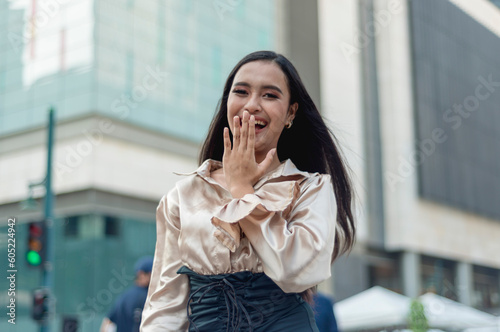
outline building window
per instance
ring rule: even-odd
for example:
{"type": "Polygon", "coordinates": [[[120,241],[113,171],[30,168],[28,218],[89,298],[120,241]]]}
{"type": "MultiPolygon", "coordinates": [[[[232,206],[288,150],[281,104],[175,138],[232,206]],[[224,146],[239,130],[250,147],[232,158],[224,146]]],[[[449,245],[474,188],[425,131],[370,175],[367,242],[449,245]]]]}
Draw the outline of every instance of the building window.
{"type": "Polygon", "coordinates": [[[78,216],[70,216],[72,217],[68,217],[65,219],[64,228],[64,233],[65,237],[77,237],[78,235],[78,223],[79,219],[78,216]]]}
{"type": "Polygon", "coordinates": [[[445,259],[437,258],[426,256],[422,256],[421,263],[422,281],[422,286],[421,288],[423,293],[431,292],[450,299],[456,301],[458,300],[455,278],[456,274],[456,263],[445,259]]]}
{"type": "Polygon", "coordinates": [[[119,236],[120,225],[119,218],[111,216],[89,214],[89,215],[70,216],[66,218],[64,228],[64,235],[69,238],[88,239],[96,239],[114,237],[119,236]]]}
{"type": "Polygon", "coordinates": [[[399,255],[385,252],[372,252],[367,256],[369,261],[368,270],[370,287],[377,285],[402,294],[403,290],[401,286],[401,281],[399,265],[399,255]]]}
{"type": "Polygon", "coordinates": [[[474,266],[473,271],[474,290],[473,295],[473,306],[486,311],[490,311],[493,309],[498,309],[500,306],[500,271],[495,269],[478,266],[474,266]]]}
{"type": "Polygon", "coordinates": [[[105,222],[105,236],[108,237],[114,237],[119,235],[119,222],[118,218],[109,216],[106,216],[104,220],[105,222]]]}

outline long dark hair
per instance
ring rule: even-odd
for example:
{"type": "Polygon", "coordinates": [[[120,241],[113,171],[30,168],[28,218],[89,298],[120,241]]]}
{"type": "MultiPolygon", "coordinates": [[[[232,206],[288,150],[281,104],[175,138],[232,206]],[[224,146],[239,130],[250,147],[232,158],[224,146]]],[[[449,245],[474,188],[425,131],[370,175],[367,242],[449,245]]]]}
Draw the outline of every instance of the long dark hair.
{"type": "Polygon", "coordinates": [[[332,258],[332,262],[340,255],[350,250],[354,244],[355,238],[355,225],[351,207],[353,192],[352,185],[336,138],[326,125],[315,105],[305,88],[297,71],[290,61],[283,56],[271,51],[259,51],[247,55],[235,66],[229,75],[225,84],[222,97],[218,105],[218,110],[210,126],[208,134],[200,152],[199,159],[200,165],[207,159],[222,160],[224,150],[223,137],[223,128],[229,126],[227,119],[227,101],[235,75],[244,64],[255,61],[272,61],[279,65],[286,77],[290,94],[289,106],[298,102],[298,108],[291,128],[283,130],[278,142],[277,151],[280,161],[291,159],[298,169],[309,172],[318,172],[324,174],[330,174],[337,202],[337,221],[334,251],[332,258]]]}

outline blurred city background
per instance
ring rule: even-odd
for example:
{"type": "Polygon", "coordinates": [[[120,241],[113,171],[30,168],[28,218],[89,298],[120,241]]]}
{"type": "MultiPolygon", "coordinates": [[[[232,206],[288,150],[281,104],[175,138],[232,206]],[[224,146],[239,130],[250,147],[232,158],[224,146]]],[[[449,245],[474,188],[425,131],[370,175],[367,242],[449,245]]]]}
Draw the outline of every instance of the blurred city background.
{"type": "Polygon", "coordinates": [[[358,239],[352,254],[335,262],[332,278],[320,286],[321,291],[333,295],[337,303],[376,285],[411,298],[430,292],[494,315],[500,315],[500,0],[53,0],[4,0],[0,1],[0,262],[7,267],[8,217],[16,217],[16,325],[8,324],[9,283],[6,267],[0,277],[1,331],[37,331],[38,326],[31,316],[33,290],[41,285],[41,269],[28,266],[25,258],[29,223],[43,220],[45,188],[39,184],[46,174],[48,111],[53,106],[56,119],[53,153],[55,317],[51,320],[52,331],[60,331],[65,318],[78,321],[78,331],[96,331],[119,293],[133,284],[133,264],[140,256],[153,254],[156,240],[155,212],[158,202],[178,180],[174,173],[197,169],[197,154],[213,116],[229,71],[244,55],[257,50],[273,50],[285,55],[295,64],[318,108],[340,141],[352,170],[357,194],[358,239]]]}

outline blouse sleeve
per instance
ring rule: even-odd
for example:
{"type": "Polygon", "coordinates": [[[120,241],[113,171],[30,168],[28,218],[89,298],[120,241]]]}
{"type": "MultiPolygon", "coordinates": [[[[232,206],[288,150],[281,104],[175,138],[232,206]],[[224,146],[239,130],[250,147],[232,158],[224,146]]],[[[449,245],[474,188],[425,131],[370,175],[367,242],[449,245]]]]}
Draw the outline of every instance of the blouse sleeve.
{"type": "MultiPolygon", "coordinates": [[[[212,219],[212,223],[220,230],[226,230],[219,233],[227,237],[232,233],[227,230],[239,225],[262,261],[264,271],[284,292],[301,292],[327,279],[331,274],[331,260],[333,251],[336,219],[336,202],[330,175],[315,174],[299,186],[297,181],[288,181],[265,184],[253,194],[249,194],[239,199],[234,199],[224,206],[212,219]]],[[[224,242],[239,243],[233,239],[229,241],[224,242]]]]}
{"type": "Polygon", "coordinates": [[[182,265],[179,252],[178,243],[180,228],[178,201],[178,197],[177,190],[174,189],[166,196],[162,198],[157,209],[156,217],[157,225],[157,239],[153,266],[149,288],[147,297],[143,311],[140,332],[173,331],[187,331],[188,325],[186,310],[188,295],[189,297],[189,283],[186,275],[175,273],[182,265]]]}

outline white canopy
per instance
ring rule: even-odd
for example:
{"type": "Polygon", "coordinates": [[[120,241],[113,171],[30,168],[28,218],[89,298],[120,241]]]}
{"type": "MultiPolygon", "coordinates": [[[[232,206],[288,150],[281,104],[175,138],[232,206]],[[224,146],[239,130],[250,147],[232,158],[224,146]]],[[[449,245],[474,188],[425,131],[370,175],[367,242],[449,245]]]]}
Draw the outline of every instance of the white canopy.
{"type": "Polygon", "coordinates": [[[345,331],[354,331],[359,329],[380,328],[395,326],[403,326],[407,324],[407,319],[411,301],[410,298],[391,291],[379,286],[375,286],[349,298],[335,304],[334,308],[337,321],[340,330],[345,331]]]}
{"type": "Polygon", "coordinates": [[[467,328],[480,327],[492,327],[497,325],[497,318],[492,315],[468,306],[451,300],[441,296],[431,293],[426,293],[419,298],[425,309],[425,313],[430,326],[436,328],[443,328],[452,329],[460,331],[467,328]]]}
{"type": "Polygon", "coordinates": [[[464,332],[500,332],[500,320],[499,320],[496,326],[487,327],[475,328],[468,328],[463,331],[464,332]]]}
{"type": "MultiPolygon", "coordinates": [[[[381,329],[393,327],[402,327],[407,325],[411,301],[410,298],[396,293],[379,286],[376,286],[335,304],[334,309],[339,329],[346,332],[367,329],[381,329]]],[[[468,306],[428,292],[418,298],[423,305],[430,328],[456,331],[479,332],[500,332],[498,318],[494,316],[468,306]],[[488,328],[484,329],[470,329],[472,328],[488,328]]]]}

